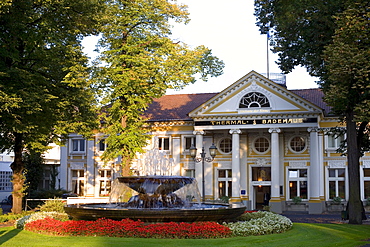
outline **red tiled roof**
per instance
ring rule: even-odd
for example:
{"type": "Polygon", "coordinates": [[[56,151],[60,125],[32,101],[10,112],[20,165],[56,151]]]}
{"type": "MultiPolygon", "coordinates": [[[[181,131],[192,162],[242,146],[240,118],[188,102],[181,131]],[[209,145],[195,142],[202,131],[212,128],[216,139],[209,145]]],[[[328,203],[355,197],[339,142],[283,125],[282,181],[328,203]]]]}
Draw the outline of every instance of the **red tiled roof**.
{"type": "Polygon", "coordinates": [[[207,101],[218,93],[203,93],[201,94],[187,94],[169,95],[165,95],[158,99],[154,99],[153,103],[147,109],[143,115],[150,120],[148,121],[158,121],[181,120],[192,120],[188,117],[188,113],[207,101]]]}
{"type": "MultiPolygon", "coordinates": [[[[219,93],[202,93],[200,94],[187,94],[169,95],[165,95],[158,99],[154,99],[153,103],[147,109],[143,115],[150,120],[148,121],[160,121],[183,120],[192,120],[187,114],[219,93]]],[[[321,89],[301,89],[299,90],[288,90],[290,91],[319,107],[324,110],[324,114],[326,115],[330,112],[330,108],[323,101],[323,97],[324,95],[321,89]]]]}
{"type": "Polygon", "coordinates": [[[327,115],[330,113],[331,107],[328,106],[323,100],[324,94],[321,89],[317,88],[312,88],[314,89],[304,89],[288,90],[293,93],[294,93],[304,99],[314,104],[320,108],[323,109],[325,115],[327,115]]]}

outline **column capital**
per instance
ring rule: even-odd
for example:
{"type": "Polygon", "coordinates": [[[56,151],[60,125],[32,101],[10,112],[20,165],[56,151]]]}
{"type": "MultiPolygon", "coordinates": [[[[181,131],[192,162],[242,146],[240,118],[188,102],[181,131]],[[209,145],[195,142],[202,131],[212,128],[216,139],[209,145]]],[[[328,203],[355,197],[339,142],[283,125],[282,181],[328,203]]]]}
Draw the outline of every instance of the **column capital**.
{"type": "Polygon", "coordinates": [[[281,129],[279,128],[270,128],[269,131],[269,133],[281,133],[281,129]]]}
{"type": "Polygon", "coordinates": [[[202,130],[194,130],[193,133],[193,135],[203,135],[206,133],[202,130]]]}
{"type": "Polygon", "coordinates": [[[241,134],[242,131],[239,129],[230,129],[229,132],[231,134],[241,134]]]}
{"type": "Polygon", "coordinates": [[[309,132],[318,132],[321,130],[319,128],[315,127],[311,127],[306,130],[309,132]]]}

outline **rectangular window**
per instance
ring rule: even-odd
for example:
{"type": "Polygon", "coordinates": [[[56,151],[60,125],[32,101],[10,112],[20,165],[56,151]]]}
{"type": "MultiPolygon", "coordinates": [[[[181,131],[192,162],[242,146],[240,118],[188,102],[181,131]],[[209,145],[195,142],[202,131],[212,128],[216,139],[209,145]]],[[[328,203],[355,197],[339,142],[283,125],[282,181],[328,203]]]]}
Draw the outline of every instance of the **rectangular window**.
{"type": "Polygon", "coordinates": [[[190,148],[192,145],[195,146],[195,137],[185,137],[184,139],[185,145],[184,150],[190,150],[190,148]]]}
{"type": "Polygon", "coordinates": [[[111,191],[112,177],[112,171],[110,170],[99,170],[99,196],[107,196],[109,195],[111,191]]]}
{"type": "Polygon", "coordinates": [[[335,197],[339,197],[343,199],[345,199],[345,168],[341,168],[333,169],[329,168],[328,170],[329,178],[328,177],[329,185],[329,199],[333,199],[335,197]]]}
{"type": "Polygon", "coordinates": [[[364,177],[364,199],[366,199],[370,197],[370,168],[365,168],[363,169],[364,177]]]}
{"type": "Polygon", "coordinates": [[[83,139],[73,139],[72,142],[72,151],[75,152],[84,152],[85,150],[85,140],[83,139]]]}
{"type": "Polygon", "coordinates": [[[159,144],[158,142],[158,146],[159,150],[169,151],[170,149],[170,142],[169,137],[159,137],[158,140],[159,144]]]}
{"type": "Polygon", "coordinates": [[[195,176],[195,170],[193,169],[188,169],[186,170],[185,171],[185,175],[186,177],[190,177],[194,178],[195,176]]]}
{"type": "Polygon", "coordinates": [[[370,181],[366,181],[365,180],[364,185],[365,199],[369,198],[370,196],[370,181]]]}
{"type": "Polygon", "coordinates": [[[271,181],[271,167],[252,167],[252,181],[271,181]]]}
{"type": "Polygon", "coordinates": [[[11,183],[12,175],[12,171],[0,171],[0,191],[5,192],[14,190],[12,188],[12,181],[11,183]]]}
{"type": "Polygon", "coordinates": [[[84,170],[72,170],[72,192],[78,195],[79,196],[84,196],[85,180],[84,174],[84,170]]]}
{"type": "Polygon", "coordinates": [[[295,197],[300,197],[303,199],[308,199],[308,188],[307,173],[307,169],[290,169],[288,170],[289,188],[289,198],[292,199],[295,197]]]}
{"type": "Polygon", "coordinates": [[[232,195],[232,170],[230,169],[219,169],[218,172],[218,197],[221,198],[227,196],[227,197],[231,197],[232,195]]]}
{"type": "Polygon", "coordinates": [[[99,141],[99,143],[98,150],[102,152],[105,151],[106,148],[105,139],[103,139],[99,141]]]}
{"type": "Polygon", "coordinates": [[[344,140],[344,136],[332,135],[328,135],[327,141],[328,140],[327,146],[328,148],[337,149],[339,148],[341,144],[344,140]]]}

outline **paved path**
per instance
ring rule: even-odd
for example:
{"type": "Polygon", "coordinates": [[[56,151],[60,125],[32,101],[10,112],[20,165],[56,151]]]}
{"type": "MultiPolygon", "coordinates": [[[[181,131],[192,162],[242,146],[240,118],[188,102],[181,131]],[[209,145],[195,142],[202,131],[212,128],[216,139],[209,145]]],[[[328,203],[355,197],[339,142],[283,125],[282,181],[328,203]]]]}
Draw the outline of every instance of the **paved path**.
{"type": "MultiPolygon", "coordinates": [[[[348,220],[342,220],[341,216],[341,212],[334,212],[319,214],[309,214],[306,212],[285,212],[281,215],[288,217],[294,224],[294,222],[299,223],[326,223],[339,224],[343,224],[348,223],[348,220]]],[[[363,220],[363,224],[370,224],[370,217],[367,213],[367,220],[363,220]]]]}

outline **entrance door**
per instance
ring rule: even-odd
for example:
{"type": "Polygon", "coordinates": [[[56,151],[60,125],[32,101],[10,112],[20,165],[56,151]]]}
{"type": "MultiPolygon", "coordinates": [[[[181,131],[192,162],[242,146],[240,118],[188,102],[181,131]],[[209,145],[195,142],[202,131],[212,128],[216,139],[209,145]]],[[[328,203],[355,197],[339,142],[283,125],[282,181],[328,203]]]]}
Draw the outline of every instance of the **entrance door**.
{"type": "Polygon", "coordinates": [[[268,206],[269,204],[270,197],[271,193],[271,186],[255,186],[254,189],[255,207],[256,210],[262,210],[264,206],[268,206]]]}

